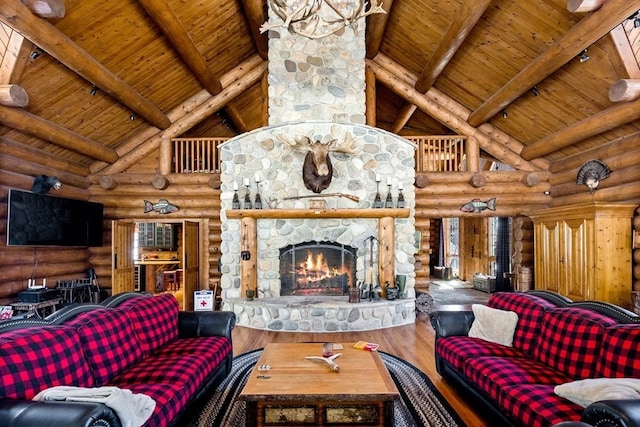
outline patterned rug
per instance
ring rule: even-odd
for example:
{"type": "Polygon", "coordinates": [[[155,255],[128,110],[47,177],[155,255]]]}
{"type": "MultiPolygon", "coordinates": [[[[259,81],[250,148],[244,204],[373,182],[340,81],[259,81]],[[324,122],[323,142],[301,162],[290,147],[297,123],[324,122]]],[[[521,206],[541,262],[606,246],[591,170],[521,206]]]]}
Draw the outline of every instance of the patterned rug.
{"type": "MultiPolygon", "coordinates": [[[[393,355],[383,352],[379,352],[399,391],[400,397],[394,404],[395,427],[465,427],[464,423],[445,400],[426,375],[409,363],[393,355]]],[[[245,427],[245,402],[239,400],[238,397],[263,350],[256,350],[234,357],[232,372],[218,387],[212,397],[202,410],[192,421],[189,427],[215,427],[221,426],[245,427]]]]}

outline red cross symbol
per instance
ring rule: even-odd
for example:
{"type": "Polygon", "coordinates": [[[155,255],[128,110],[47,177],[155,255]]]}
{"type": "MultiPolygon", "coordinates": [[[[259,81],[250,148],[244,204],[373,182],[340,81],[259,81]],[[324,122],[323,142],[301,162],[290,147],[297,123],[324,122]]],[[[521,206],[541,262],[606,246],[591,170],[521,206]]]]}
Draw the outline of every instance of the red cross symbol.
{"type": "Polygon", "coordinates": [[[204,307],[207,305],[207,302],[204,300],[201,301],[201,306],[204,307]]]}

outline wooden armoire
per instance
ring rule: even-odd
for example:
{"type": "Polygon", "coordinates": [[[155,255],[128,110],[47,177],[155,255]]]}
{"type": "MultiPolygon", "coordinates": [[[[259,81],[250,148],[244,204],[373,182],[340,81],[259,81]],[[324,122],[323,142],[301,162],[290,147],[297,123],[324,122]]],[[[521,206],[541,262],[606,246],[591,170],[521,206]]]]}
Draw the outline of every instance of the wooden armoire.
{"type": "Polygon", "coordinates": [[[593,202],[593,203],[553,208],[531,214],[534,225],[534,277],[536,289],[549,290],[566,296],[575,301],[588,300],[604,301],[629,308],[631,303],[632,275],[632,217],[637,205],[593,202]]]}

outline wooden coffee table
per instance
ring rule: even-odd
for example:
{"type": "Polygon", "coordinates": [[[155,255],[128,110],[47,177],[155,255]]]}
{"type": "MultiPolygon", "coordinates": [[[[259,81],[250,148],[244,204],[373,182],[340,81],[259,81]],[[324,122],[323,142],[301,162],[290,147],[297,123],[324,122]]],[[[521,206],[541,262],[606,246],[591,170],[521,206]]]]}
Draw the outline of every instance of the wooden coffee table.
{"type": "Polygon", "coordinates": [[[323,361],[306,359],[305,356],[322,356],[322,343],[270,343],[265,348],[239,398],[247,401],[246,426],[335,426],[349,425],[386,426],[393,425],[393,401],[399,397],[398,391],[378,353],[354,349],[352,343],[343,343],[343,349],[335,349],[333,353],[343,353],[335,361],[341,370],[335,372],[323,361]],[[270,365],[270,371],[257,370],[260,365],[270,365]]]}

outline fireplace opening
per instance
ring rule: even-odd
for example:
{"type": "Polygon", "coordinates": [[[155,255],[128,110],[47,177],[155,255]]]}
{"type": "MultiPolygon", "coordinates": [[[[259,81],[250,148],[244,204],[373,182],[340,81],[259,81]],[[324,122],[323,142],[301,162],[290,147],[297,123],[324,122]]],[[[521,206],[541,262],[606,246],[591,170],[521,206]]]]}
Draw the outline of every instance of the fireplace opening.
{"type": "Polygon", "coordinates": [[[348,295],[348,288],[355,286],[357,250],[351,246],[330,242],[305,242],[280,249],[280,266],[281,296],[337,296],[348,295]]]}

